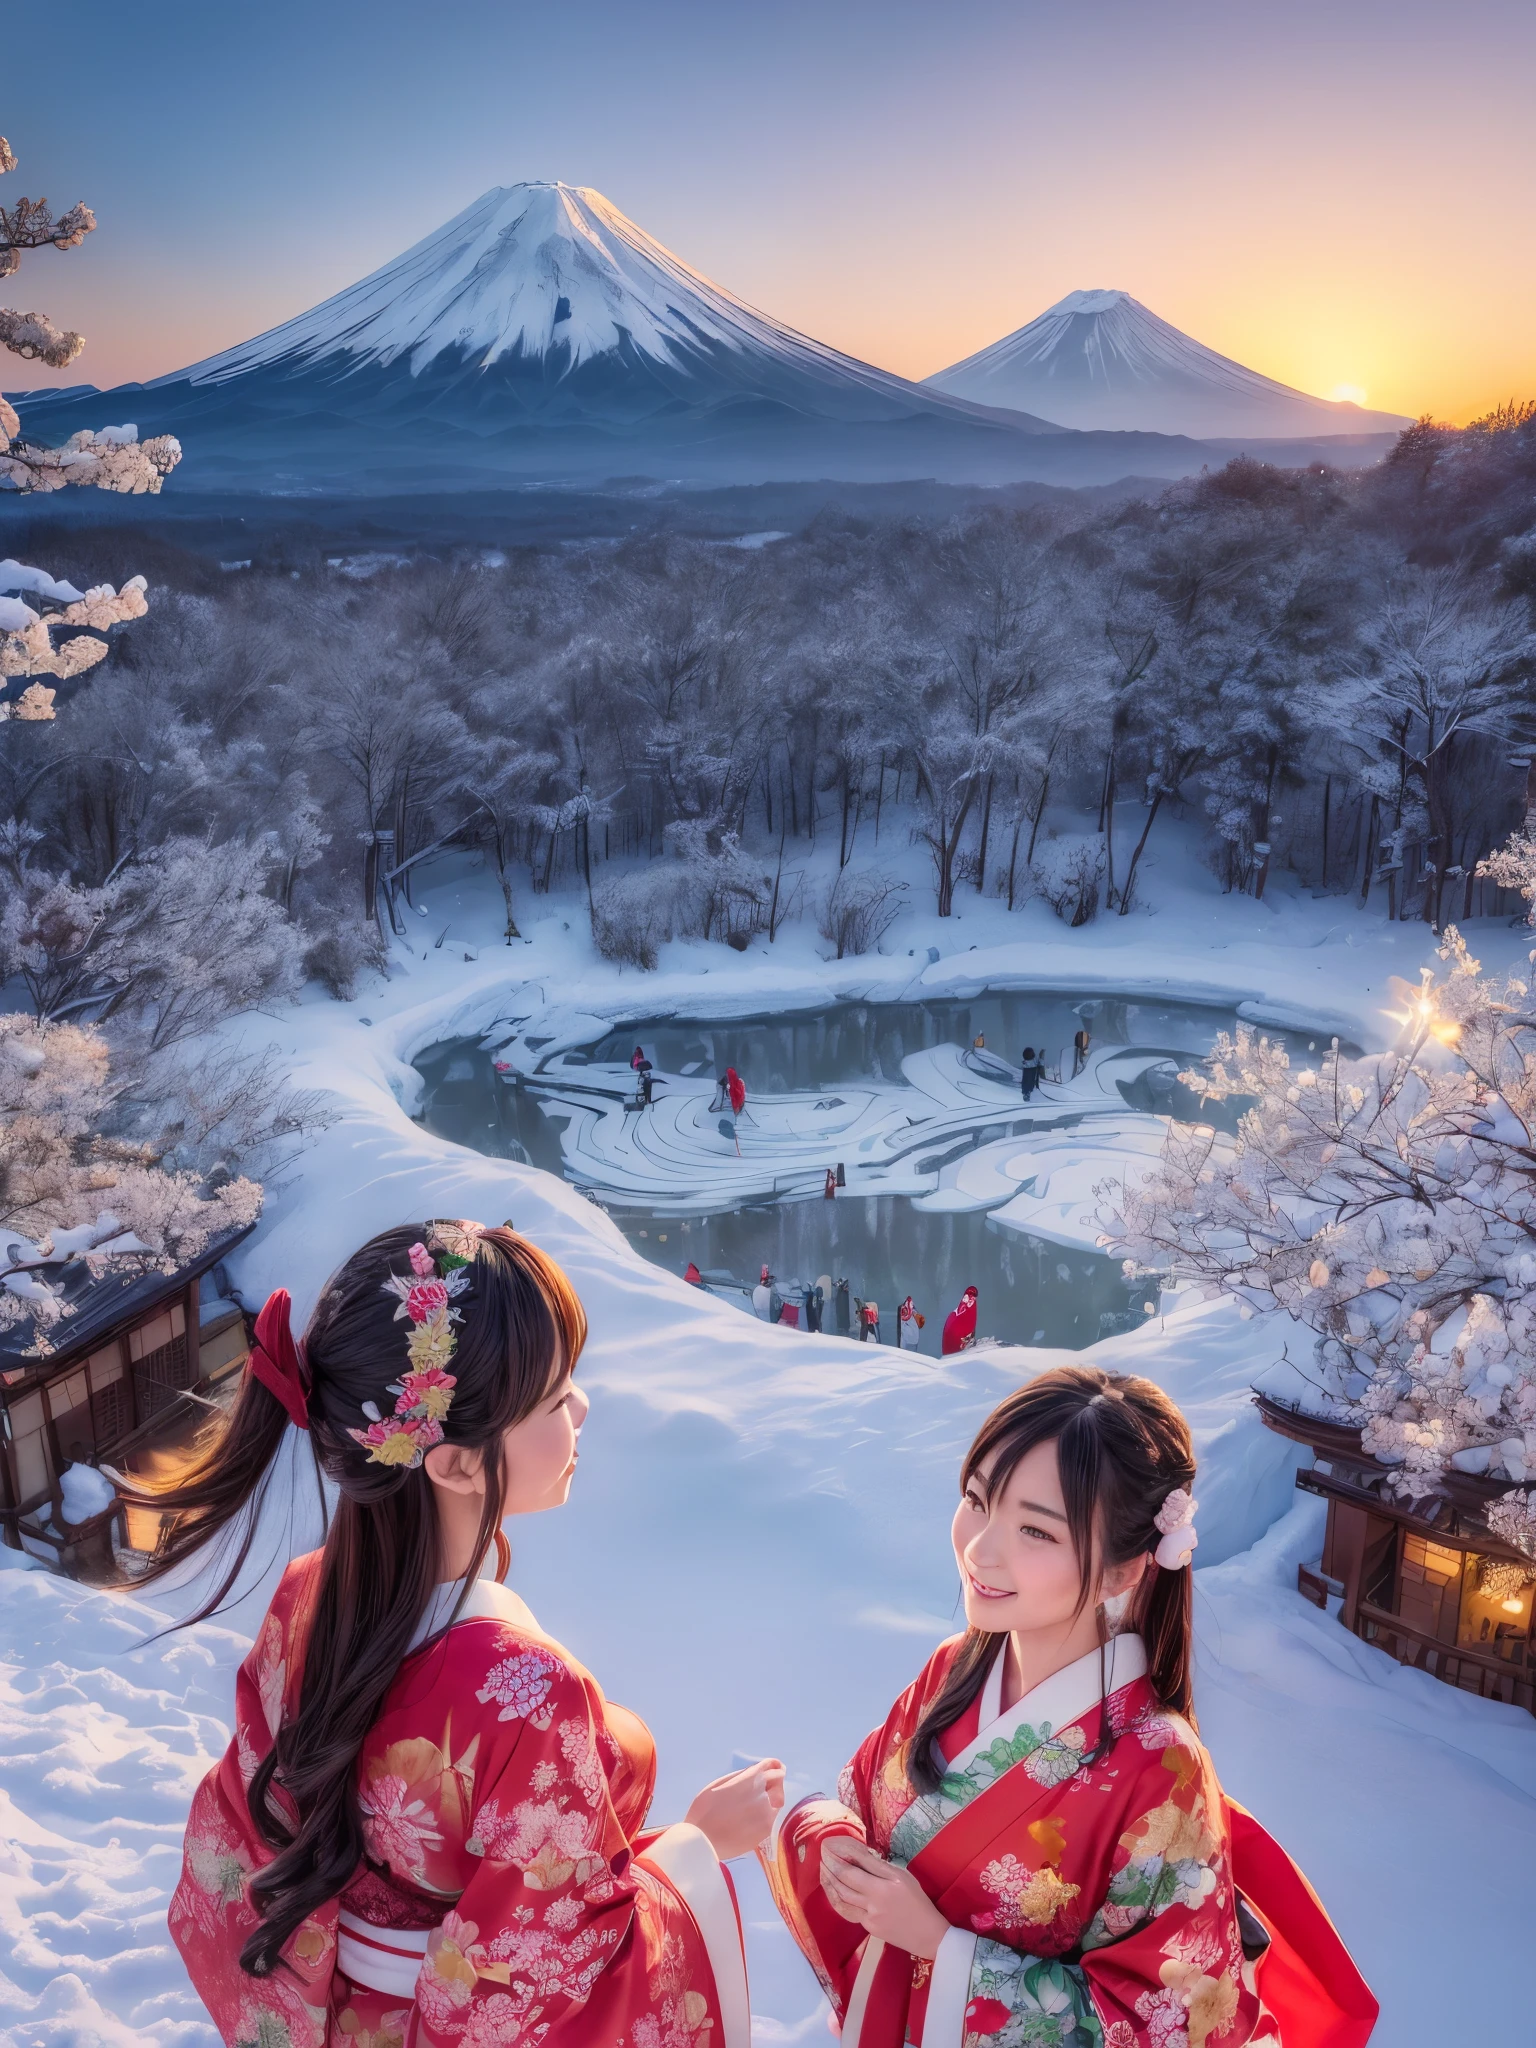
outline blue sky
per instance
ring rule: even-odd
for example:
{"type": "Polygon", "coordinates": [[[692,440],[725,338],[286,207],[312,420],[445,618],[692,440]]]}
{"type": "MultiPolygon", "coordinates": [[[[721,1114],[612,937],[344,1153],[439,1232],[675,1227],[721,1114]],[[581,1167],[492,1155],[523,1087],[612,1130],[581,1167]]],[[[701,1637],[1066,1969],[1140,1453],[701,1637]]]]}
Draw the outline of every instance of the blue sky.
{"type": "MultiPolygon", "coordinates": [[[[749,9],[679,0],[574,6],[338,0],[107,6],[86,0],[41,12],[24,85],[0,101],[0,125],[22,162],[0,191],[91,202],[102,226],[78,253],[30,257],[7,294],[87,333],[91,347],[66,377],[108,383],[171,369],[286,318],[384,261],[492,185],[540,176],[593,185],[693,265],[783,320],[904,374],[923,375],[1009,331],[1076,286],[1122,286],[1213,346],[1323,395],[1351,385],[1378,405],[1459,416],[1536,383],[1536,298],[1529,229],[1536,184],[1536,6],[1489,0],[1453,5],[1102,0],[1098,5],[769,0],[749,9]]],[[[8,383],[61,381],[7,364],[8,383]]]]}

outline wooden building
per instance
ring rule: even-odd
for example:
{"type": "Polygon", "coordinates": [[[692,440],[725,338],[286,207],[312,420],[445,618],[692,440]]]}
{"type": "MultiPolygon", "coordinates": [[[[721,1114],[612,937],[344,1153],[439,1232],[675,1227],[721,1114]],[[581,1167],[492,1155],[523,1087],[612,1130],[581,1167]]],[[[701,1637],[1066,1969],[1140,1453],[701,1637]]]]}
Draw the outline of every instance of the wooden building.
{"type": "Polygon", "coordinates": [[[1509,1484],[1449,1471],[1436,1498],[1405,1504],[1386,1490],[1390,1472],[1361,1447],[1360,1431],[1262,1394],[1256,1400],[1266,1426],[1314,1451],[1314,1464],[1297,1472],[1296,1486],[1327,1501],[1326,1533],[1320,1557],[1297,1568],[1299,1589],[1319,1607],[1334,1607],[1345,1626],[1406,1664],[1422,1668],[1447,1683],[1536,1712],[1536,1641],[1532,1627],[1536,1595],[1536,1561],[1490,1531],[1484,1518],[1488,1505],[1509,1489],[1509,1484]]]}
{"type": "Polygon", "coordinates": [[[0,1540],[75,1572],[90,1573],[109,1564],[113,1539],[125,1540],[121,1509],[113,1505],[77,1524],[65,1521],[61,1477],[72,1464],[109,1465],[132,1471],[205,1415],[221,1384],[243,1367],[249,1338],[242,1310],[217,1295],[212,1271],[246,1232],[236,1230],[211,1241],[201,1256],[172,1274],[110,1274],[94,1280],[79,1260],[47,1273],[75,1310],[49,1328],[53,1350],[41,1358],[26,1355],[35,1338],[31,1321],[0,1331],[0,1540]]]}

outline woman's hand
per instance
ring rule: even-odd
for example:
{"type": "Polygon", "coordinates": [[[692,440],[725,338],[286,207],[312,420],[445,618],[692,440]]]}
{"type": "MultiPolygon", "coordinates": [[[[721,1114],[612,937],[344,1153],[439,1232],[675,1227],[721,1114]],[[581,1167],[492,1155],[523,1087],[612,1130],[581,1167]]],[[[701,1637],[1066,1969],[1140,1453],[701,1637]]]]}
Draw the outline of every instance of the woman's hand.
{"type": "Polygon", "coordinates": [[[766,1759],[707,1784],[692,1802],[684,1818],[704,1833],[722,1861],[749,1853],[770,1834],[775,1816],[784,1805],[785,1768],[778,1759],[766,1759]]]}
{"type": "Polygon", "coordinates": [[[908,1871],[886,1861],[866,1844],[847,1835],[827,1837],[821,1851],[821,1882],[827,1898],[839,1915],[865,1928],[866,1932],[916,1957],[933,1959],[950,1925],[908,1871]]]}

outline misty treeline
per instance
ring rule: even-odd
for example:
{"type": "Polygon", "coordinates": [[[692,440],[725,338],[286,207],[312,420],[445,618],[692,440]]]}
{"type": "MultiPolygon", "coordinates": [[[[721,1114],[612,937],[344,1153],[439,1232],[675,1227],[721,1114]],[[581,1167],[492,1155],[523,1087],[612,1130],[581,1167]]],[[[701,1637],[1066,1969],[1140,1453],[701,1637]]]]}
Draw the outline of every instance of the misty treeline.
{"type": "Polygon", "coordinates": [[[809,916],[841,954],[871,947],[900,907],[885,866],[910,836],[926,846],[937,913],[977,890],[1012,906],[1043,895],[1069,923],[1124,912],[1170,818],[1201,821],[1214,889],[1262,894],[1274,871],[1429,924],[1517,905],[1474,871],[1524,815],[1527,753],[1536,742],[1536,421],[1527,407],[1462,430],[1416,427],[1380,469],[1354,474],[1275,470],[1247,461],[1109,510],[1074,503],[876,526],[827,509],[798,535],[755,548],[641,532],[627,540],[420,560],[359,576],[293,556],[229,572],[128,531],[35,527],[18,551],[63,577],[148,569],[151,605],[45,723],[0,723],[0,967],[38,1016],[130,1025],[156,1051],[194,1039],[222,1014],[289,998],[308,976],[345,995],[405,922],[423,871],[444,848],[479,847],[502,888],[509,939],[532,896],[576,884],[607,954],[647,965],[670,933],[744,941],[809,916]]]}

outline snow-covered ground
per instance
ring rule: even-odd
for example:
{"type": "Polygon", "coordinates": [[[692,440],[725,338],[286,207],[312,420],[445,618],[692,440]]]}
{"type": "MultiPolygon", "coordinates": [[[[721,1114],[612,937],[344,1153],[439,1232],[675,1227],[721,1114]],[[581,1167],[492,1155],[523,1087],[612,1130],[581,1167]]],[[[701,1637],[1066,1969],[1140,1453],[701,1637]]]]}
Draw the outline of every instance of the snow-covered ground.
{"type": "MultiPolygon", "coordinates": [[[[875,960],[823,963],[805,930],[748,951],[674,945],[656,975],[619,974],[594,959],[575,903],[528,905],[528,942],[507,949],[484,875],[444,868],[391,978],[348,1006],[313,998],[282,1018],[245,1020],[243,1036],[282,1045],[299,1083],[326,1089],[342,1115],[270,1197],[264,1223],[235,1263],[247,1299],[283,1283],[303,1313],[328,1268],[371,1231],[406,1217],[453,1213],[512,1219],[569,1267],[593,1322],[582,1374],[593,1401],[577,1495],[564,1513],[513,1525],[516,1582],[536,1611],[658,1735],[660,1816],[679,1813],[696,1785],[749,1755],[783,1755],[794,1793],[823,1785],[957,1616],[947,1531],[960,1452],[987,1405],[1023,1375],[1066,1354],[987,1348],[949,1364],[758,1324],[638,1258],[600,1211],[559,1180],[434,1139],[410,1119],[421,1085],[409,1058],[423,1046],[542,1011],[719,1016],[825,1003],[834,996],[962,993],[1001,984],[1229,999],[1262,1016],[1382,1042],[1393,975],[1416,979],[1426,933],[1278,890],[1270,903],[1218,897],[1207,879],[1171,860],[1148,877],[1149,910],[1070,933],[1037,904],[1012,918],[969,897],[952,921],[912,911],[875,960]]],[[[1478,2034],[1518,2041],[1529,2031],[1524,1905],[1536,1798],[1536,1721],[1396,1666],[1298,1597],[1295,1562],[1318,1551],[1320,1506],[1292,1491],[1295,1450],[1259,1427],[1247,1390],[1306,1350],[1283,1317],[1241,1319],[1231,1303],[1178,1305],[1091,1355],[1156,1377],[1189,1413],[1200,1449],[1199,1700],[1202,1724],[1228,1786],[1292,1848],[1322,1892],[1383,2001],[1382,2048],[1434,2048],[1478,2034]]],[[[313,1528],[313,1487],[300,1462],[269,1520],[257,1584],[225,1623],[145,1645],[154,1617],[141,1605],[18,1567],[0,1575],[0,2038],[20,2048],[211,2048],[216,2038],[185,1982],[162,1923],[191,1787],[224,1745],[233,1669],[274,1571],[313,1528]]],[[[821,2001],[748,1872],[754,1997],[761,2042],[822,2039],[821,2001]]],[[[1498,961],[1518,951],[1516,935],[1479,926],[1472,944],[1498,961]]]]}

